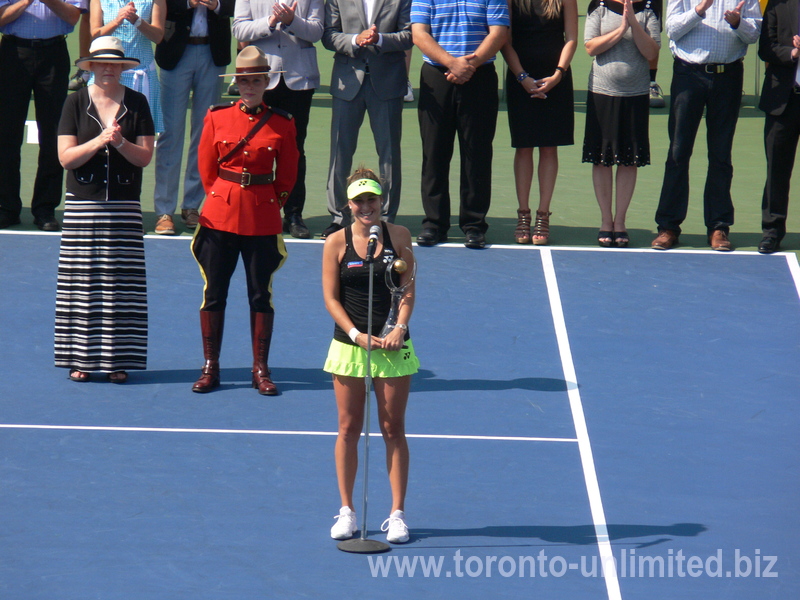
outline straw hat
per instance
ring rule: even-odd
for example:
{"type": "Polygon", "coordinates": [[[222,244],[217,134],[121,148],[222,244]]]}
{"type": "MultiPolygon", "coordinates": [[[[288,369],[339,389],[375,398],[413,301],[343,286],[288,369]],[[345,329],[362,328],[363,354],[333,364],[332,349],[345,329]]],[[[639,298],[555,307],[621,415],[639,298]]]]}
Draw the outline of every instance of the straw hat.
{"type": "Polygon", "coordinates": [[[85,70],[89,70],[89,63],[93,62],[102,63],[107,63],[122,64],[125,70],[133,68],[141,64],[138,59],[125,56],[121,41],[117,38],[113,36],[101,36],[92,41],[89,51],[89,56],[80,58],[75,63],[78,68],[85,70]]]}
{"type": "Polygon", "coordinates": [[[284,71],[270,71],[269,60],[261,48],[250,44],[240,51],[236,58],[236,73],[228,73],[220,75],[222,77],[234,77],[238,75],[258,75],[260,74],[267,75],[286,72],[284,71]]]}

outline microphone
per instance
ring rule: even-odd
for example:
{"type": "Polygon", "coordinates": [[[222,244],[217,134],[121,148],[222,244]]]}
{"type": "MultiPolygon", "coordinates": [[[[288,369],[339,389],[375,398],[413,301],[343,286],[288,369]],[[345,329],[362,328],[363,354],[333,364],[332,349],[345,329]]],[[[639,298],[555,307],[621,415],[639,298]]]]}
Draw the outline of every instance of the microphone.
{"type": "Polygon", "coordinates": [[[367,260],[370,261],[373,259],[376,247],[379,237],[381,229],[379,225],[375,225],[370,228],[367,249],[367,260]]]}

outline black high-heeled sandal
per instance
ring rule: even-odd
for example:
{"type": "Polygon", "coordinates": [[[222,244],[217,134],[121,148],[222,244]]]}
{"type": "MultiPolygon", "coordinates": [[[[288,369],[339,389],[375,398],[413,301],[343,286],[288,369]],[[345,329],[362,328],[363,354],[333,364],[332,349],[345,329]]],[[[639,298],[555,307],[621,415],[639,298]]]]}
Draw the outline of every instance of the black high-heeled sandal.
{"type": "Polygon", "coordinates": [[[620,232],[614,232],[613,235],[614,245],[620,248],[624,248],[628,247],[630,241],[629,236],[627,231],[620,232]]]}
{"type": "Polygon", "coordinates": [[[614,233],[611,231],[600,230],[598,233],[598,244],[602,247],[611,247],[614,242],[614,233]]]}

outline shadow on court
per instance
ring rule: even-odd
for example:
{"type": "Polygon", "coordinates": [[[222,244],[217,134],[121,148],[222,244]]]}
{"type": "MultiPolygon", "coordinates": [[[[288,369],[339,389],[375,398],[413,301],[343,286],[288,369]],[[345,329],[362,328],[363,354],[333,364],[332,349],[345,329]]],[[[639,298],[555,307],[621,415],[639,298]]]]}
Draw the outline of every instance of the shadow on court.
{"type": "MultiPolygon", "coordinates": [[[[554,544],[585,545],[594,545],[598,542],[593,524],[574,526],[522,525],[510,526],[489,526],[481,528],[451,529],[419,529],[414,531],[414,539],[444,538],[466,537],[470,538],[537,539],[554,544]]],[[[662,536],[656,543],[668,541],[675,537],[695,537],[706,531],[706,526],[694,523],[682,523],[665,526],[623,524],[608,524],[609,538],[613,541],[619,541],[642,537],[662,536]]],[[[635,546],[639,548],[655,544],[654,541],[635,546]]]]}

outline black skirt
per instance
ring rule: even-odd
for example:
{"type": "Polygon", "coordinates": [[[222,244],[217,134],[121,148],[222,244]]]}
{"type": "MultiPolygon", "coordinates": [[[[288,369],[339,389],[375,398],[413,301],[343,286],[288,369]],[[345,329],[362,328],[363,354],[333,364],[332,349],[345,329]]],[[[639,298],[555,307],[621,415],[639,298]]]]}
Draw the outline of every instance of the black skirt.
{"type": "Polygon", "coordinates": [[[598,165],[609,166],[617,165],[642,167],[650,164],[649,129],[649,94],[624,97],[610,96],[589,92],[587,97],[586,122],[582,161],[598,165]]]}

